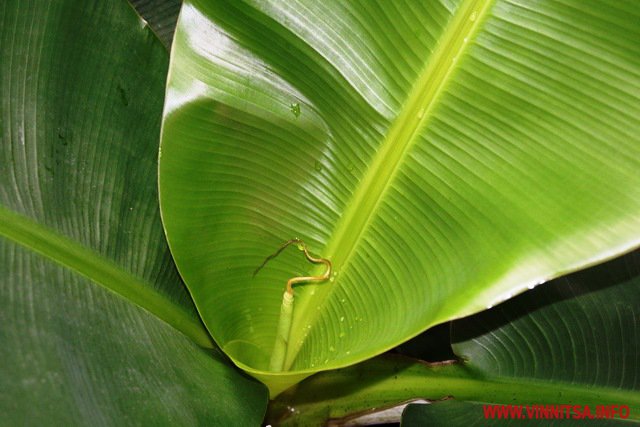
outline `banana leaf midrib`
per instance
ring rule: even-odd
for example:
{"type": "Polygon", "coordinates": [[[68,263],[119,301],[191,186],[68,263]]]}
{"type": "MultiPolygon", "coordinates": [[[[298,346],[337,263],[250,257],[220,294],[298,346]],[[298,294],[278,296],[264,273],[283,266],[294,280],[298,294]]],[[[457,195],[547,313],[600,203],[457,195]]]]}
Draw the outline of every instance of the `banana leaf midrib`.
{"type": "MultiPolygon", "coordinates": [[[[432,55],[426,59],[425,66],[415,83],[398,115],[392,124],[373,161],[354,192],[352,198],[335,230],[322,255],[332,260],[335,272],[339,272],[347,266],[357,244],[373,217],[383,197],[401,166],[406,155],[416,140],[417,134],[428,122],[438,101],[455,69],[459,58],[465,51],[471,39],[480,27],[484,17],[493,5],[493,0],[466,0],[460,7],[447,26],[439,43],[432,55]]],[[[313,325],[315,319],[321,311],[308,309],[313,305],[322,304],[335,286],[339,286],[339,280],[319,287],[313,296],[299,298],[296,302],[293,324],[301,327],[292,328],[285,366],[288,370],[293,364],[297,355],[304,344],[304,325],[313,325]]]]}

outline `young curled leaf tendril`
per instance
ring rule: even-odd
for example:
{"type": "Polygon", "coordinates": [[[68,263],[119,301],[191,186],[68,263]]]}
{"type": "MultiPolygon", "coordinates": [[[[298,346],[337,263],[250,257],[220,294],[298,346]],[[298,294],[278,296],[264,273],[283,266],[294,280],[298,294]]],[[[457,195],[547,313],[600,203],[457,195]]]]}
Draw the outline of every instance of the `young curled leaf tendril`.
{"type": "Polygon", "coordinates": [[[315,264],[323,264],[327,267],[325,271],[322,275],[312,276],[302,276],[294,277],[288,280],[286,285],[286,289],[283,295],[275,342],[272,351],[269,366],[270,371],[279,372],[285,370],[285,362],[289,344],[289,340],[293,319],[293,311],[294,295],[293,286],[300,283],[317,282],[322,282],[327,280],[331,277],[332,267],[330,260],[323,258],[315,257],[310,254],[306,245],[302,240],[296,238],[286,242],[273,254],[267,257],[259,267],[254,272],[254,277],[268,262],[276,257],[286,248],[291,245],[296,244],[299,250],[303,251],[307,260],[315,264]]]}
{"type": "Polygon", "coordinates": [[[290,295],[293,295],[293,286],[300,283],[321,282],[328,280],[331,276],[332,270],[332,265],[330,260],[319,257],[317,258],[311,255],[308,250],[307,245],[300,239],[295,238],[287,241],[274,253],[268,256],[258,268],[254,271],[253,276],[255,277],[260,270],[270,261],[275,258],[290,245],[296,244],[298,247],[304,254],[307,260],[315,264],[323,264],[327,267],[325,271],[322,275],[314,276],[300,276],[291,278],[287,281],[286,290],[290,295]]]}

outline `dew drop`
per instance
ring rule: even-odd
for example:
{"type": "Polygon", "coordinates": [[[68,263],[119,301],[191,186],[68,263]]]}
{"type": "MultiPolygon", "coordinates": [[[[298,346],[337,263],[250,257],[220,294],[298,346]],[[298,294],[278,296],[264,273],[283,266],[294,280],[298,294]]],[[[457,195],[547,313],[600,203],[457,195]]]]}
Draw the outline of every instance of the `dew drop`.
{"type": "Polygon", "coordinates": [[[471,15],[469,19],[470,19],[471,22],[475,22],[477,18],[478,14],[477,10],[476,12],[475,10],[471,15]]]}
{"type": "Polygon", "coordinates": [[[322,171],[323,167],[321,162],[316,160],[314,166],[315,170],[319,172],[322,171]]]}
{"type": "Polygon", "coordinates": [[[343,322],[345,318],[346,317],[342,316],[341,315],[340,322],[343,322]]]}
{"type": "Polygon", "coordinates": [[[341,331],[339,335],[339,338],[342,338],[346,335],[344,331],[341,331]]]}
{"type": "Polygon", "coordinates": [[[299,103],[294,103],[290,104],[290,110],[294,115],[296,118],[300,116],[301,112],[299,103]]]}
{"type": "Polygon", "coordinates": [[[465,37],[463,41],[464,44],[465,42],[465,45],[468,41],[468,37],[465,37]]]}
{"type": "Polygon", "coordinates": [[[346,351],[346,355],[349,355],[351,352],[350,351],[346,351]]]}
{"type": "Polygon", "coordinates": [[[334,352],[336,351],[335,347],[331,346],[330,346],[329,350],[330,352],[334,352]]]}
{"type": "Polygon", "coordinates": [[[424,115],[425,109],[423,108],[419,110],[418,115],[417,114],[418,119],[421,119],[424,115]]]}

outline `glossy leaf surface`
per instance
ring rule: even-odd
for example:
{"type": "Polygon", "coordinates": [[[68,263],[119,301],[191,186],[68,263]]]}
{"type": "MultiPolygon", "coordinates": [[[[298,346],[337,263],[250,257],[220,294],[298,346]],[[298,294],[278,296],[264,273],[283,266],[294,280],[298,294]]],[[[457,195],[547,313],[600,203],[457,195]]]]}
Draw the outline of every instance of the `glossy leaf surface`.
{"type": "Polygon", "coordinates": [[[64,0],[53,2],[11,0],[0,3],[0,329],[0,425],[148,425],[260,423],[267,399],[264,386],[245,377],[214,350],[172,262],[161,227],[157,197],[157,151],[168,54],[125,1],[91,2],[64,0]]]}
{"type": "Polygon", "coordinates": [[[349,365],[387,350],[435,324],[483,310],[555,276],[604,260],[637,246],[640,236],[640,53],[640,9],[636,2],[487,0],[363,2],[324,1],[257,2],[191,0],[184,3],[175,39],[165,106],[160,167],[161,208],[172,253],[210,333],[236,363],[267,383],[274,394],[315,371],[349,365]],[[284,373],[267,372],[277,328],[284,283],[294,276],[318,273],[295,249],[285,252],[253,277],[252,273],[282,242],[296,237],[304,240],[315,254],[333,261],[333,281],[298,287],[284,373]]]}
{"type": "MultiPolygon", "coordinates": [[[[410,406],[408,425],[437,425],[435,419],[452,426],[495,424],[502,421],[485,419],[481,403],[512,405],[581,405],[583,415],[587,404],[593,416],[597,415],[597,405],[628,405],[628,418],[616,421],[640,423],[640,330],[637,326],[640,288],[640,251],[618,259],[543,285],[487,311],[453,322],[454,349],[462,359],[459,363],[431,365],[413,360],[381,356],[349,368],[318,374],[282,394],[270,405],[269,418],[274,425],[324,425],[330,420],[337,425],[366,413],[419,399],[434,401],[431,405],[410,406]],[[438,401],[443,399],[454,399],[456,405],[438,401]]],[[[604,420],[581,419],[582,424],[600,425],[604,420]]],[[[523,425],[530,420],[517,420],[523,425]]]]}

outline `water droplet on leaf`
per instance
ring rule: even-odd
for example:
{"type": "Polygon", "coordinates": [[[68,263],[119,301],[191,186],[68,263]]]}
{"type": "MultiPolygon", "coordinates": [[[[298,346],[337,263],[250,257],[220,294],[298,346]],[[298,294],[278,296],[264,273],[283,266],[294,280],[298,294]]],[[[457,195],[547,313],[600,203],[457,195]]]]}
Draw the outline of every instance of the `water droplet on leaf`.
{"type": "Polygon", "coordinates": [[[293,113],[296,118],[300,116],[301,112],[300,105],[299,103],[293,103],[291,104],[290,105],[290,111],[293,113]]]}

